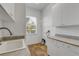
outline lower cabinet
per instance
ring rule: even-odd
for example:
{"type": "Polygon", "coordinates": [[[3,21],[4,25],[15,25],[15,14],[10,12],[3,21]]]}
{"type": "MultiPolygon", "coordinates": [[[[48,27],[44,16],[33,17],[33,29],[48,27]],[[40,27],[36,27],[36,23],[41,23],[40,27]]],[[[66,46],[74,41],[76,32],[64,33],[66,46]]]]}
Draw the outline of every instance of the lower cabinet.
{"type": "Polygon", "coordinates": [[[75,56],[79,56],[79,47],[71,45],[67,45],[70,47],[68,49],[75,54],[77,55],[75,56]]]}
{"type": "Polygon", "coordinates": [[[49,55],[52,56],[79,56],[79,47],[72,45],[68,44],[58,41],[51,39],[47,39],[48,52],[49,55]]]}
{"type": "Polygon", "coordinates": [[[56,55],[56,49],[57,49],[56,45],[56,41],[54,40],[48,39],[47,37],[46,43],[48,50],[48,54],[51,56],[56,55]]]}
{"type": "Polygon", "coordinates": [[[79,47],[77,47],[73,48],[73,51],[72,48],[73,47],[75,47],[69,44],[64,43],[62,42],[56,41],[57,45],[56,47],[57,47],[56,51],[56,55],[61,56],[74,56],[79,55],[79,54],[75,52],[75,49],[78,48],[79,50],[79,47]]]}
{"type": "Polygon", "coordinates": [[[26,51],[26,49],[23,49],[19,50],[6,53],[0,54],[0,56],[27,56],[26,51]]]}
{"type": "Polygon", "coordinates": [[[23,49],[25,48],[24,43],[24,39],[18,39],[20,40],[15,40],[9,41],[1,42],[0,49],[0,54],[6,53],[18,50],[23,49]]]}
{"type": "Polygon", "coordinates": [[[23,44],[23,39],[18,40],[8,41],[6,47],[6,51],[12,51],[20,49],[24,47],[23,44]]]}

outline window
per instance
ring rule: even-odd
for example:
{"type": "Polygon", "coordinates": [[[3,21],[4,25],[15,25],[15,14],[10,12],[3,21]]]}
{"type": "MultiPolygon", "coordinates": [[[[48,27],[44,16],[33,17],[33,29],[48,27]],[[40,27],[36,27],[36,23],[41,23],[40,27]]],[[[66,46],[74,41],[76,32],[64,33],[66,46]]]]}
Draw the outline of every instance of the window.
{"type": "Polygon", "coordinates": [[[37,33],[37,22],[36,17],[28,16],[27,15],[27,20],[28,20],[26,25],[26,29],[27,33],[37,33]]]}

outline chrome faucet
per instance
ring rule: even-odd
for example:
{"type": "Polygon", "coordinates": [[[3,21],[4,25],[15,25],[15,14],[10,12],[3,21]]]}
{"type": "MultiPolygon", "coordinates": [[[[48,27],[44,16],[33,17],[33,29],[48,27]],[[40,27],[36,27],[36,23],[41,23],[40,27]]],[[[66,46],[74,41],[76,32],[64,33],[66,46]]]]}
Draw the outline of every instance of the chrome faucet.
{"type": "Polygon", "coordinates": [[[11,30],[6,27],[1,27],[0,30],[3,29],[5,29],[9,31],[10,35],[12,35],[12,32],[10,31],[11,30]]]}

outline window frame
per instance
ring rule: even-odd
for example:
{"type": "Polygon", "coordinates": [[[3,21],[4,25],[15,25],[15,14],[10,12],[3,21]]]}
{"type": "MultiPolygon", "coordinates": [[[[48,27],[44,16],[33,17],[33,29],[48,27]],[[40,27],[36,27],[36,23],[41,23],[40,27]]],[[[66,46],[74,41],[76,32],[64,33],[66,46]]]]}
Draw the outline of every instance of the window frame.
{"type": "Polygon", "coordinates": [[[31,16],[27,16],[26,19],[27,20],[29,21],[26,22],[26,31],[28,34],[38,34],[37,33],[37,17],[31,16]],[[31,28],[27,29],[27,27],[29,23],[28,23],[30,20],[30,17],[36,18],[35,19],[36,23],[35,26],[36,28],[34,29],[30,29],[31,28]],[[35,30],[35,32],[33,33],[32,32],[32,30],[35,30]],[[30,32],[27,31],[29,30],[30,32]],[[29,19],[28,19],[28,18],[29,18],[29,19]]]}

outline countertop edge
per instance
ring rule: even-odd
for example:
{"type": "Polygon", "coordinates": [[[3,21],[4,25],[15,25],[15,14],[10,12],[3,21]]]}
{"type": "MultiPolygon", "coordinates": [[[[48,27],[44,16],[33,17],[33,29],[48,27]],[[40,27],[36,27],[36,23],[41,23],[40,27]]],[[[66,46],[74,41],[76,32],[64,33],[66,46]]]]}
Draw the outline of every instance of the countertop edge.
{"type": "Polygon", "coordinates": [[[0,42],[9,41],[21,39],[24,39],[26,37],[24,36],[8,36],[4,37],[0,37],[0,42]]]}
{"type": "Polygon", "coordinates": [[[75,39],[70,39],[70,41],[68,40],[68,41],[66,41],[64,39],[69,39],[69,38],[56,37],[56,36],[53,36],[53,37],[48,37],[50,39],[62,42],[64,43],[79,47],[79,44],[77,44],[78,43],[78,40],[75,40],[75,39]],[[70,42],[70,41],[75,41],[75,43],[70,42]],[[60,39],[61,38],[61,40],[60,39]],[[59,38],[59,39],[58,38],[59,38]],[[77,41],[77,42],[76,42],[77,41]],[[76,43],[76,44],[75,44],[76,43]]]}

